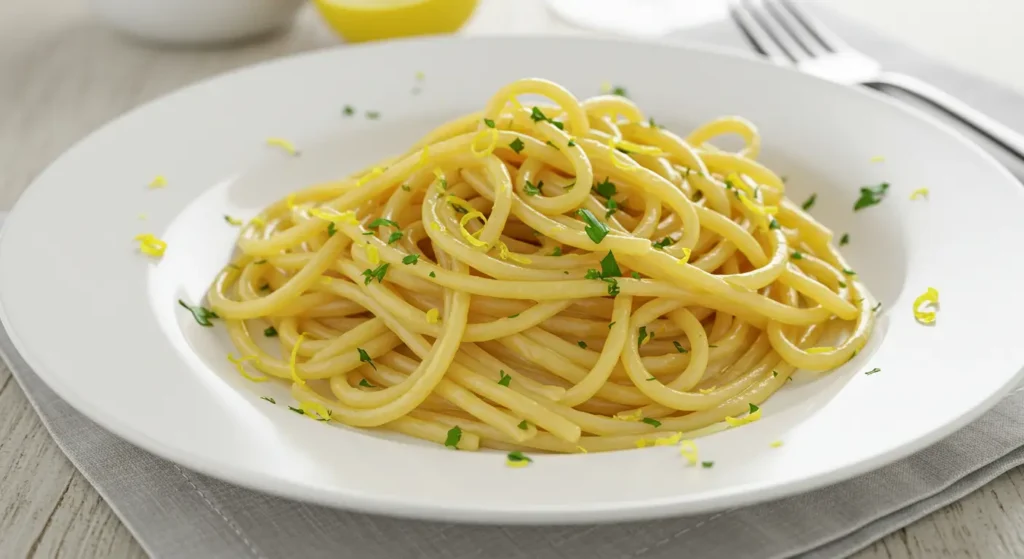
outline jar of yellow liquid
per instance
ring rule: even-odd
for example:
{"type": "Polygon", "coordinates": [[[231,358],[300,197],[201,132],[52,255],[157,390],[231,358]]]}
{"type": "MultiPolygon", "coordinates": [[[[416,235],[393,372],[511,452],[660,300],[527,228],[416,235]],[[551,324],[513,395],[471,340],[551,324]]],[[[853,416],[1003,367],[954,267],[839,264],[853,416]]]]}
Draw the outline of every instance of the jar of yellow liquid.
{"type": "Polygon", "coordinates": [[[315,5],[328,25],[344,39],[349,42],[357,42],[423,35],[451,33],[459,29],[466,21],[477,6],[477,0],[315,0],[315,5]]]}

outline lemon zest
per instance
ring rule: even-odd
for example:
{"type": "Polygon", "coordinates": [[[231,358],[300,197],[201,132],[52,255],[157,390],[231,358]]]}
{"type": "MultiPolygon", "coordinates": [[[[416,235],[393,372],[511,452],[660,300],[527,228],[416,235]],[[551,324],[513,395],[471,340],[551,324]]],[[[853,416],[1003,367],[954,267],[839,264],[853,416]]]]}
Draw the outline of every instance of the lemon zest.
{"type": "Polygon", "coordinates": [[[375,266],[380,263],[380,258],[378,249],[376,246],[369,243],[364,244],[364,250],[370,263],[375,266]]]}
{"type": "Polygon", "coordinates": [[[518,461],[514,461],[510,459],[506,459],[506,466],[513,468],[522,468],[526,467],[529,463],[529,461],[525,460],[518,461]]]}
{"type": "Polygon", "coordinates": [[[643,417],[641,409],[637,409],[630,412],[620,412],[613,416],[615,420],[616,419],[624,421],[630,421],[639,422],[643,417]]]}
{"type": "Polygon", "coordinates": [[[632,153],[636,153],[658,157],[666,155],[666,153],[656,147],[639,144],[625,140],[617,140],[619,141],[614,141],[615,147],[623,149],[632,153]]]}
{"type": "Polygon", "coordinates": [[[301,386],[305,386],[305,381],[298,376],[296,365],[296,361],[299,347],[304,339],[306,333],[301,333],[291,351],[289,362],[289,367],[292,380],[301,386]]]}
{"type": "Polygon", "coordinates": [[[266,221],[261,217],[259,216],[255,216],[250,220],[252,224],[256,225],[261,227],[266,225],[266,221]]]}
{"type": "Polygon", "coordinates": [[[497,245],[499,249],[499,257],[504,260],[510,260],[519,264],[528,265],[532,263],[532,260],[528,258],[512,252],[504,242],[498,241],[497,245]]]}
{"type": "Polygon", "coordinates": [[[358,225],[359,223],[354,211],[339,212],[333,209],[313,208],[309,210],[311,216],[327,221],[341,224],[358,225]]]}
{"type": "Polygon", "coordinates": [[[877,156],[872,156],[869,161],[873,163],[878,163],[886,161],[884,156],[876,155],[877,156]]]}
{"type": "Polygon", "coordinates": [[[430,308],[426,313],[426,319],[427,323],[432,324],[437,324],[439,321],[439,311],[435,308],[430,308]]]}
{"type": "Polygon", "coordinates": [[[748,197],[742,193],[738,196],[741,203],[752,212],[759,216],[768,217],[777,213],[778,211],[778,206],[763,206],[756,203],[748,197]]]}
{"type": "Polygon", "coordinates": [[[162,188],[166,186],[167,182],[166,178],[162,175],[158,175],[152,179],[152,180],[148,185],[149,188],[162,188]]]}
{"type": "Polygon", "coordinates": [[[286,199],[286,205],[288,209],[293,210],[295,209],[296,194],[293,192],[288,195],[286,199]]]}
{"type": "Polygon", "coordinates": [[[739,418],[728,416],[724,417],[727,424],[733,427],[741,426],[750,423],[757,421],[761,418],[761,409],[759,408],[758,410],[745,416],[745,417],[739,418]]]}
{"type": "Polygon", "coordinates": [[[677,264],[682,265],[688,263],[688,261],[692,252],[690,248],[681,248],[683,256],[677,260],[677,264]]]}
{"type": "Polygon", "coordinates": [[[717,387],[718,386],[712,386],[712,387],[705,389],[699,389],[700,394],[708,394],[714,391],[717,387]]]}
{"type": "Polygon", "coordinates": [[[362,186],[374,178],[384,173],[384,169],[380,167],[374,167],[370,172],[364,175],[357,180],[357,187],[362,186]]]}
{"type": "Polygon", "coordinates": [[[921,198],[928,198],[929,194],[929,188],[919,188],[911,193],[909,199],[914,200],[921,198]]]}
{"type": "Polygon", "coordinates": [[[429,162],[429,145],[425,145],[421,152],[417,165],[418,168],[426,166],[429,162]]]}
{"type": "Polygon", "coordinates": [[[245,370],[244,363],[252,360],[256,365],[260,362],[259,358],[256,354],[247,355],[237,358],[232,354],[228,354],[227,357],[228,361],[235,365],[236,368],[243,377],[253,382],[264,382],[270,379],[267,376],[259,377],[252,376],[245,370]]]}
{"type": "Polygon", "coordinates": [[[673,446],[680,442],[683,434],[681,432],[677,432],[670,436],[658,438],[654,440],[654,446],[673,446]]]}
{"type": "Polygon", "coordinates": [[[775,441],[774,441],[769,445],[773,448],[778,448],[782,446],[783,446],[783,441],[779,440],[775,441]]]}
{"type": "Polygon", "coordinates": [[[479,158],[483,158],[486,157],[492,153],[497,145],[499,135],[497,129],[493,128],[483,128],[474,137],[470,144],[470,150],[473,155],[479,158]],[[482,150],[477,150],[476,147],[478,140],[482,134],[490,134],[491,138],[490,143],[482,150]]]}
{"type": "Polygon", "coordinates": [[[734,187],[741,190],[751,198],[755,198],[755,192],[737,173],[731,173],[726,177],[726,181],[734,187]]]}
{"type": "Polygon", "coordinates": [[[921,305],[929,304],[936,309],[939,303],[939,293],[934,287],[928,287],[926,292],[915,299],[913,307],[914,316],[917,321],[922,324],[931,324],[935,322],[936,318],[936,311],[930,311],[920,310],[921,305]]]}
{"type": "Polygon", "coordinates": [[[225,219],[227,223],[233,226],[239,226],[243,225],[243,221],[237,218],[235,218],[231,216],[225,215],[225,219]]]}
{"type": "Polygon", "coordinates": [[[330,421],[332,414],[330,410],[324,405],[318,402],[312,401],[303,401],[298,404],[298,408],[302,410],[306,416],[318,421],[330,421]]]}
{"type": "Polygon", "coordinates": [[[282,138],[273,137],[266,140],[267,145],[278,147],[284,150],[290,154],[290,155],[295,156],[299,153],[292,142],[282,138]]]}
{"type": "Polygon", "coordinates": [[[639,168],[639,164],[629,164],[620,162],[616,152],[617,143],[616,139],[613,137],[608,140],[607,145],[609,149],[609,158],[614,166],[619,169],[634,172],[639,168]]]}
{"type": "Polygon", "coordinates": [[[684,440],[679,443],[680,453],[691,465],[696,465],[698,461],[698,449],[696,443],[692,440],[684,440]]]}
{"type": "Polygon", "coordinates": [[[508,98],[508,102],[512,104],[514,108],[519,109],[524,109],[523,105],[521,104],[515,96],[511,95],[508,98]]]}
{"type": "Polygon", "coordinates": [[[489,247],[488,243],[482,241],[469,232],[465,225],[473,219],[478,218],[486,220],[485,216],[480,211],[471,211],[462,216],[459,223],[460,232],[463,238],[471,245],[475,247],[488,249],[489,247]]]}
{"type": "Polygon", "coordinates": [[[156,257],[162,257],[166,251],[167,243],[161,240],[152,234],[148,233],[138,235],[133,239],[140,242],[139,250],[145,254],[156,257]]]}
{"type": "Polygon", "coordinates": [[[811,347],[804,351],[809,354],[821,354],[830,352],[835,351],[835,347],[825,346],[820,347],[811,347]]]}
{"type": "Polygon", "coordinates": [[[588,451],[584,447],[577,445],[576,448],[578,450],[582,453],[584,454],[588,454],[588,451]]]}
{"type": "Polygon", "coordinates": [[[431,229],[435,230],[436,231],[443,231],[444,229],[441,225],[436,222],[431,222],[430,225],[431,229]]]}
{"type": "Polygon", "coordinates": [[[635,442],[635,446],[638,448],[645,448],[647,445],[646,439],[641,438],[635,442]]]}

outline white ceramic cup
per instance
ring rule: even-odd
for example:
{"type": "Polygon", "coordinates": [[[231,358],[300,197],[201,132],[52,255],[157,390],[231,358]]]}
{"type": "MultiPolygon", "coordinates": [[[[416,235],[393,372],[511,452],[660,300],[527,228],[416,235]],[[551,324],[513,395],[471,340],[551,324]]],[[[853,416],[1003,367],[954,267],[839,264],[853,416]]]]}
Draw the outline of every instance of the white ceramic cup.
{"type": "Polygon", "coordinates": [[[239,41],[274,32],[290,25],[305,0],[92,0],[93,9],[99,17],[112,27],[122,32],[145,40],[179,45],[221,43],[239,41]]]}

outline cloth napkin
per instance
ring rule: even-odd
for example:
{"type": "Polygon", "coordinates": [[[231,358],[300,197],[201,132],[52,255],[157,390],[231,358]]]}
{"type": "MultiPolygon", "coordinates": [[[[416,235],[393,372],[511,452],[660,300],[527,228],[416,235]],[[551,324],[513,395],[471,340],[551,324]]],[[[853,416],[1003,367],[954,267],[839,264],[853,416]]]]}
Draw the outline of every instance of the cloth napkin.
{"type": "MultiPolygon", "coordinates": [[[[0,333],[0,353],[53,437],[71,461],[95,487],[151,556],[164,558],[229,557],[336,557],[366,559],[442,558],[531,559],[645,559],[689,557],[834,557],[848,555],[974,490],[1024,461],[1024,392],[1016,391],[977,421],[930,448],[867,475],[792,498],[705,515],[626,524],[536,527],[470,526],[394,519],[323,508],[257,493],[197,474],[136,448],[100,428],[56,396],[21,359],[5,333],[0,333]]],[[[1018,129],[1024,129],[1023,100],[1013,92],[942,65],[833,14],[823,13],[821,17],[849,42],[884,61],[888,67],[924,77],[1018,129]]],[[[749,49],[731,23],[721,22],[670,37],[671,41],[690,41],[749,49]]],[[[1024,176],[1024,164],[1007,162],[1018,176],[1024,176]]]]}

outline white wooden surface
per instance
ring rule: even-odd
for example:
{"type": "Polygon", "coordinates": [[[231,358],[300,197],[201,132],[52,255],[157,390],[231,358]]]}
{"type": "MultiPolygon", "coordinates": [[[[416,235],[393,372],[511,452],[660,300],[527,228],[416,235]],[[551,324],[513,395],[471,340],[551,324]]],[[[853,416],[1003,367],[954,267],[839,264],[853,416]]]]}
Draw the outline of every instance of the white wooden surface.
{"type": "MultiPolygon", "coordinates": [[[[332,44],[333,40],[310,13],[305,13],[294,31],[263,43],[224,51],[167,51],[125,43],[90,19],[82,0],[0,0],[0,209],[8,209],[31,179],[51,160],[92,129],[129,108],[197,79],[276,55],[332,44]]],[[[0,365],[0,557],[139,557],[145,554],[108,506],[55,446],[8,371],[0,365]]],[[[1024,91],[1024,67],[1014,58],[1024,50],[1024,36],[1015,29],[1024,15],[1024,3],[1017,0],[973,0],[969,2],[922,0],[833,0],[836,9],[903,38],[922,49],[1024,91]]],[[[1024,468],[1003,475],[978,492],[867,548],[857,558],[1024,557],[1024,468]]],[[[467,31],[575,32],[550,19],[539,0],[485,0],[467,31]]]]}

